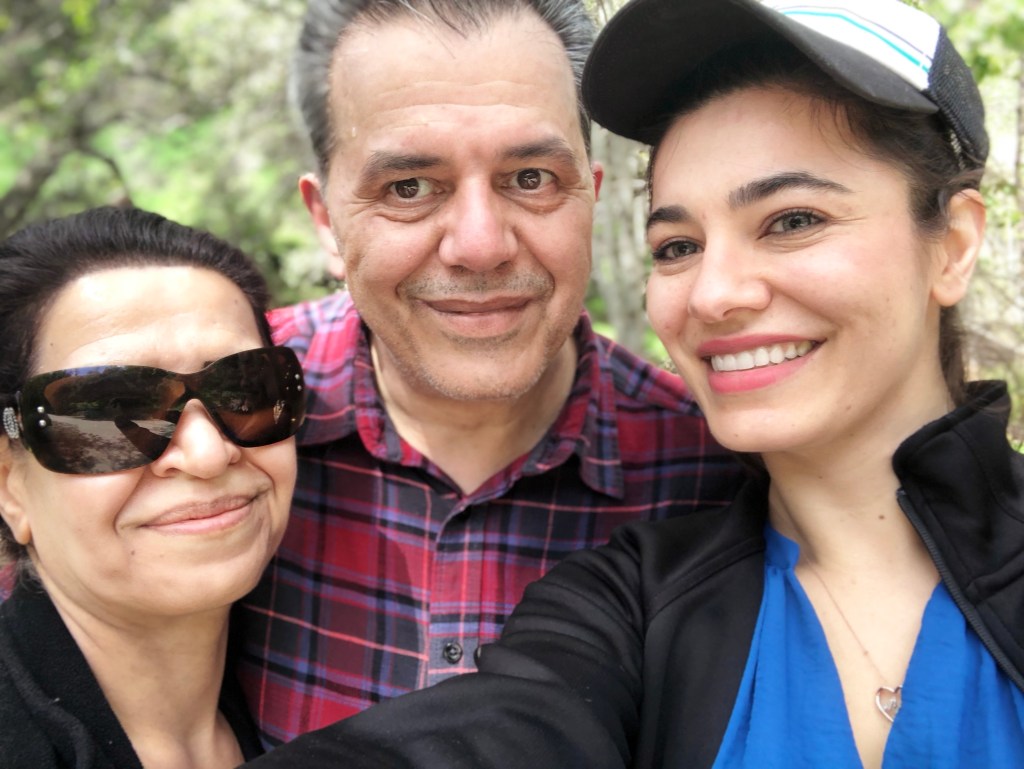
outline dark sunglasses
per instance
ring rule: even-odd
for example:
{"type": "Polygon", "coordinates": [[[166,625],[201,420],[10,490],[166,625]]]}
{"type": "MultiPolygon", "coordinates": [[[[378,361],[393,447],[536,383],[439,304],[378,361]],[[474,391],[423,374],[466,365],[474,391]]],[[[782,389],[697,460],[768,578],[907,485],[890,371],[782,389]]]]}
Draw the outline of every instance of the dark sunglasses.
{"type": "Polygon", "coordinates": [[[95,366],[44,373],[29,378],[16,398],[21,417],[19,426],[12,407],[5,408],[2,421],[10,438],[21,438],[43,467],[56,472],[72,474],[101,474],[144,466],[159,458],[169,444],[186,403],[198,398],[222,433],[239,447],[259,447],[279,442],[295,434],[305,417],[305,392],[301,367],[293,350],[282,346],[242,351],[219,359],[196,373],[182,374],[146,366],[95,366]]]}

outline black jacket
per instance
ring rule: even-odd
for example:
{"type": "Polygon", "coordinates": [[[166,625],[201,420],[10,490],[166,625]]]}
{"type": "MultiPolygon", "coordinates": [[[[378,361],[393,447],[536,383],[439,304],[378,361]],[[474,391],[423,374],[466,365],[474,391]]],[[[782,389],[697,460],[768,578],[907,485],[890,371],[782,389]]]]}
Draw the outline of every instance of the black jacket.
{"type": "MultiPolygon", "coordinates": [[[[0,769],[142,769],[142,765],[86,661],[49,598],[39,586],[21,582],[0,607],[0,769]]],[[[255,727],[245,708],[238,685],[226,679],[220,707],[238,737],[244,755],[251,759],[262,752],[255,727]]]]}
{"type": "MultiPolygon", "coordinates": [[[[633,523],[619,529],[607,547],[572,555],[530,587],[497,643],[483,648],[478,660],[479,674],[460,677],[391,701],[280,748],[255,763],[258,768],[339,766],[555,768],[580,767],[711,767],[735,703],[763,593],[767,492],[763,482],[751,481],[727,510],[694,514],[658,523],[633,523]]],[[[950,594],[1003,670],[1020,689],[1024,681],[1024,458],[1007,445],[1005,431],[1010,402],[1002,384],[974,385],[972,403],[924,427],[901,445],[892,460],[901,484],[898,502],[924,541],[950,594]]]]}

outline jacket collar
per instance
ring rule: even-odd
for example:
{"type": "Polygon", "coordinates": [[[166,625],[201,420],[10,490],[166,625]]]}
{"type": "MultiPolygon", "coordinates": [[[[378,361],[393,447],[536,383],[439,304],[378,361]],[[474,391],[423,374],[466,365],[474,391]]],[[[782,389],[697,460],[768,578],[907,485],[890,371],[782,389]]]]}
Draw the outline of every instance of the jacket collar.
{"type": "Polygon", "coordinates": [[[91,766],[112,766],[141,769],[141,764],[80,649],[74,641],[50,599],[40,585],[23,577],[16,585],[13,593],[0,607],[0,621],[9,628],[8,633],[0,633],[0,648],[11,663],[12,677],[28,709],[53,742],[55,750],[70,764],[76,758],[91,766]],[[12,648],[7,649],[8,638],[12,648]]]}
{"type": "Polygon", "coordinates": [[[901,506],[921,536],[954,600],[1005,672],[1024,690],[1024,647],[1019,625],[1024,614],[1024,457],[1009,445],[1006,434],[1010,403],[1005,383],[980,382],[970,385],[968,403],[919,430],[899,447],[893,458],[894,469],[901,482],[901,506]]]}

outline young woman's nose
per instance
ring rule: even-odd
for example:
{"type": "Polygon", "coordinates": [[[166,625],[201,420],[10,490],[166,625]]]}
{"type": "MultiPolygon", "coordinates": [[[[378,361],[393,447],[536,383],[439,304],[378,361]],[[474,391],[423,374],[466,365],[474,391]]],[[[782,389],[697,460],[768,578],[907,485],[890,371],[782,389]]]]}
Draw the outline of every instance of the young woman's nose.
{"type": "Polygon", "coordinates": [[[706,243],[699,263],[693,267],[694,273],[688,300],[688,310],[691,316],[705,322],[712,323],[722,321],[737,310],[764,310],[771,301],[771,291],[763,270],[754,256],[733,245],[706,243]]]}

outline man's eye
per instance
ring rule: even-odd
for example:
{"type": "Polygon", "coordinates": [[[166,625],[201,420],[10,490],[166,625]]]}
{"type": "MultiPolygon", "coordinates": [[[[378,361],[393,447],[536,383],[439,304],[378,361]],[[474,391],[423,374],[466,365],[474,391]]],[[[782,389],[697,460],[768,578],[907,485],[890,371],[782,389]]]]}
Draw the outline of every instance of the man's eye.
{"type": "Polygon", "coordinates": [[[421,178],[409,178],[391,184],[390,187],[398,197],[404,200],[415,200],[425,197],[430,194],[433,190],[432,186],[428,180],[421,178]]]}
{"type": "Polygon", "coordinates": [[[519,189],[526,190],[536,190],[551,182],[554,178],[553,174],[547,171],[540,169],[531,168],[522,170],[516,173],[515,178],[515,184],[519,189]]]}

